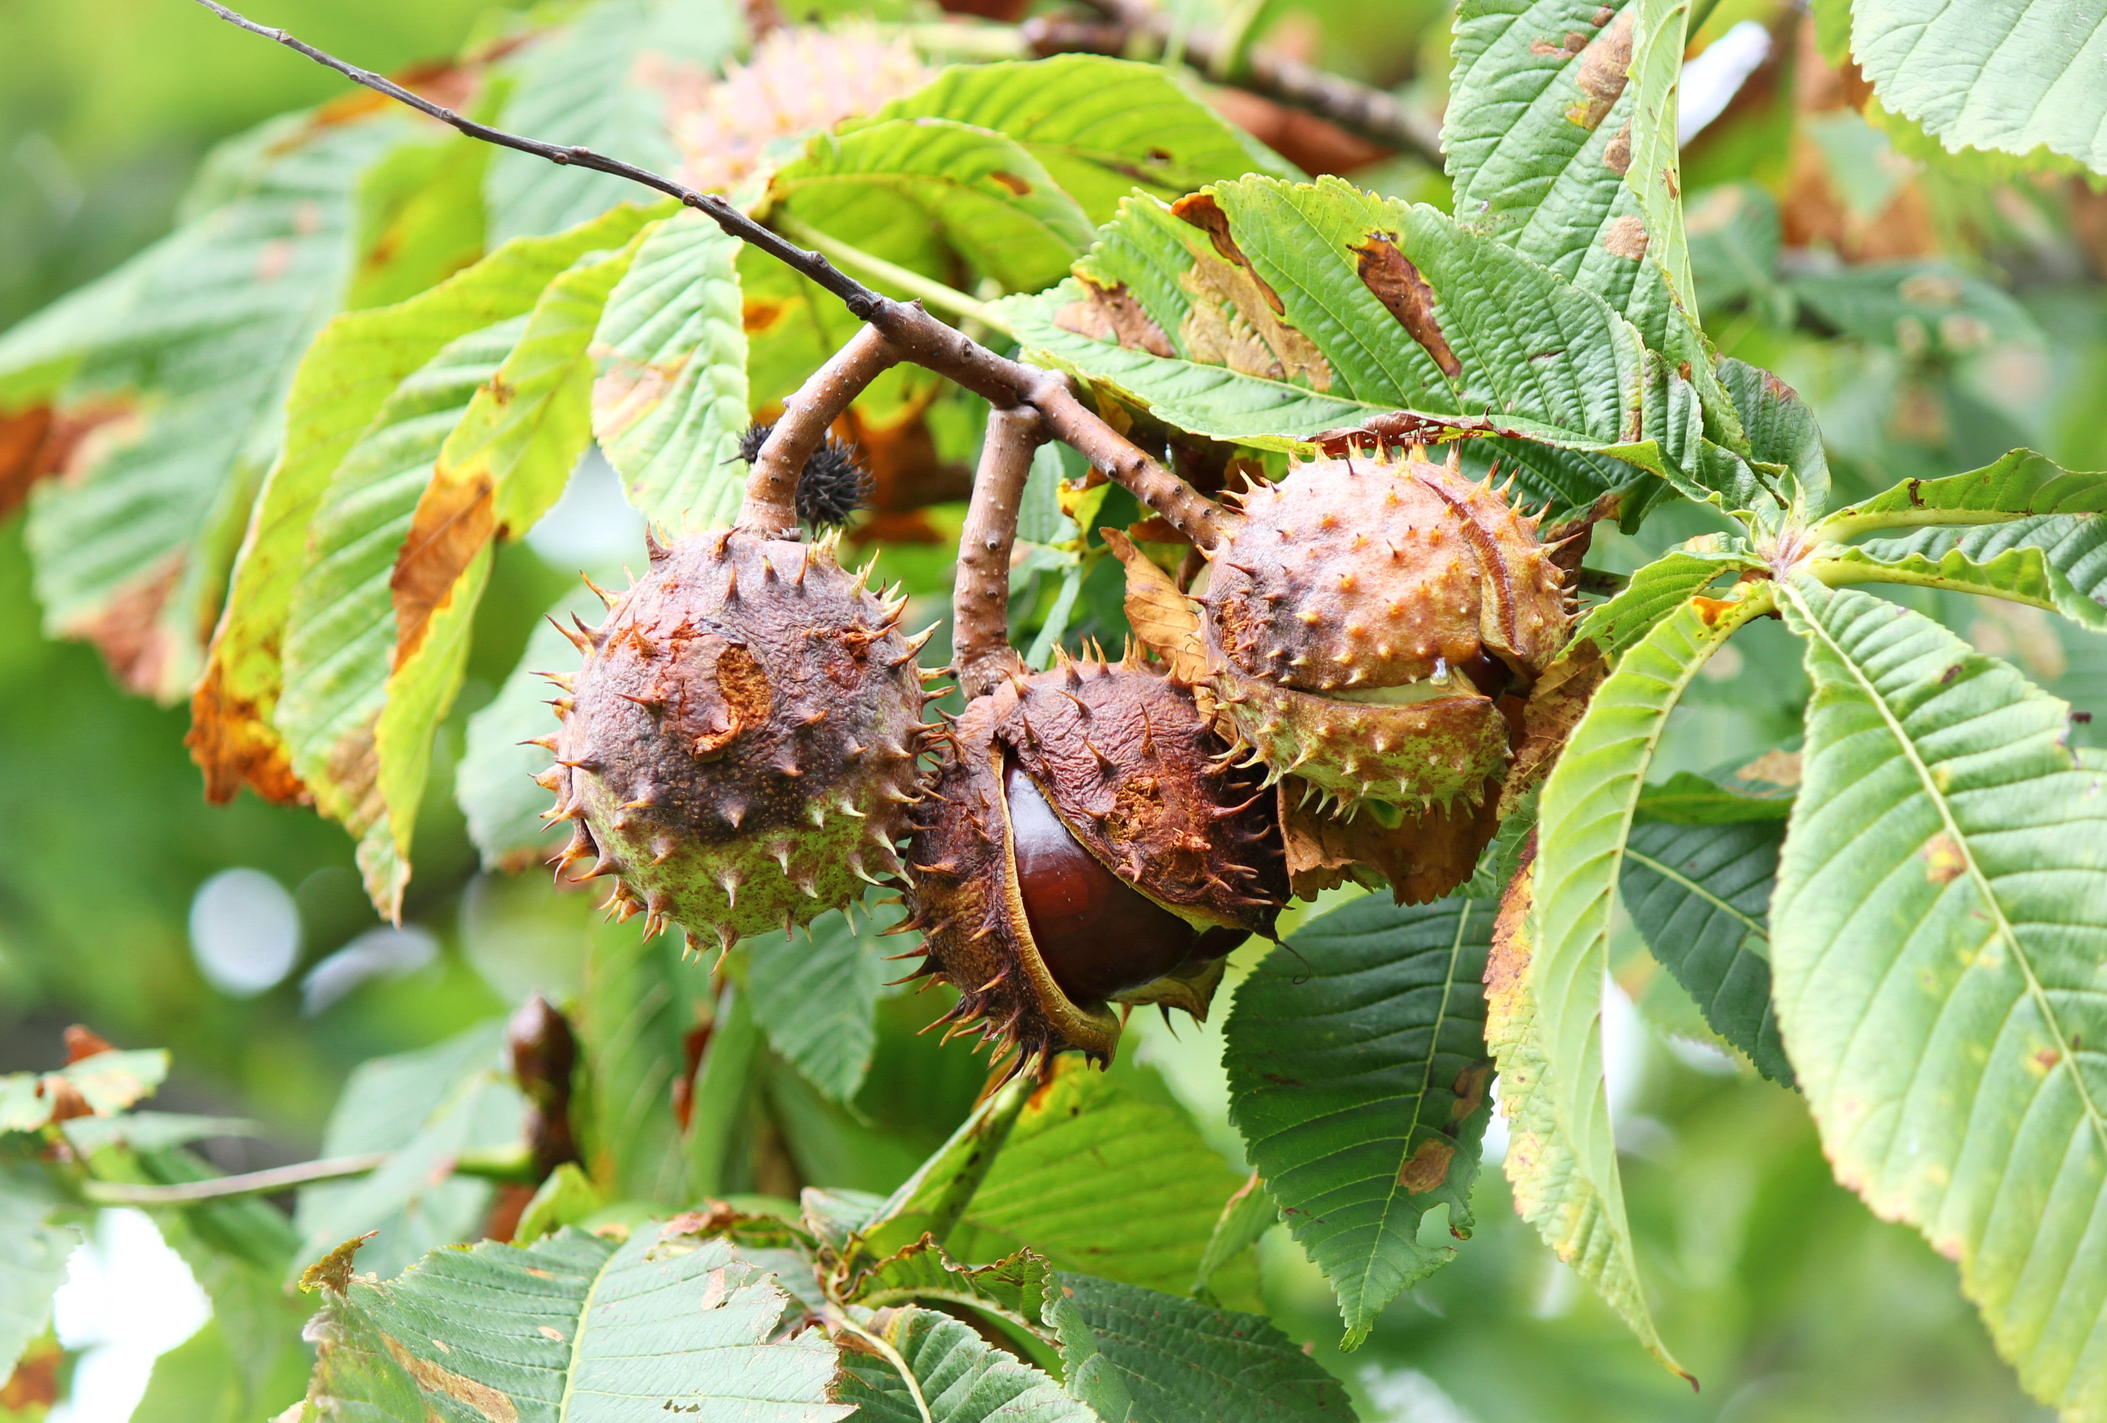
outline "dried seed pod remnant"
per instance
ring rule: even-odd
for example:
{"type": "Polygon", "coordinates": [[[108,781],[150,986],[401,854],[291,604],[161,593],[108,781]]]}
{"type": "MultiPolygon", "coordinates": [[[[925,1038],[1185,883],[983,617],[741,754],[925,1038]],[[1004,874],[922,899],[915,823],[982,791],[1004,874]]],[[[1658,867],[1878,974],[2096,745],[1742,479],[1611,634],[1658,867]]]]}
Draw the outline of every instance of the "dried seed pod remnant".
{"type": "Polygon", "coordinates": [[[920,719],[927,698],[915,657],[924,640],[898,631],[904,597],[886,601],[838,565],[838,537],[807,544],[719,530],[651,549],[648,576],[623,595],[602,593],[610,612],[601,626],[572,634],[586,661],[574,677],[558,677],[560,731],[544,741],[558,762],[540,779],[558,798],[550,817],[573,822],[572,839],[557,858],[558,873],[590,859],[582,878],[617,875],[609,908],[624,918],[644,911],[650,933],[678,921],[694,946],[704,936],[727,948],[742,934],[796,926],[853,900],[866,885],[900,869],[895,844],[908,830],[907,808],[916,800],[916,762],[933,728],[920,719]]]}
{"type": "Polygon", "coordinates": [[[1016,1049],[1020,1066],[1069,1047],[1108,1061],[1123,1017],[1112,1005],[1154,1003],[1204,1017],[1227,952],[1253,933],[1269,935],[1288,891],[1273,801],[1253,773],[1234,769],[1185,688],[1139,663],[1092,660],[1010,680],[965,708],[908,852],[912,928],[924,931],[922,971],[959,987],[951,1034],[979,1027],[981,1039],[1016,1049]]]}
{"type": "Polygon", "coordinates": [[[1414,452],[1403,458],[1357,455],[1298,464],[1279,484],[1255,486],[1242,497],[1242,515],[1213,549],[1201,624],[1209,688],[1238,734],[1276,774],[1293,772],[1350,806],[1365,796],[1421,808],[1477,797],[1509,758],[1509,728],[1496,703],[1503,692],[1525,692],[1566,639],[1569,619],[1563,574],[1537,536],[1538,521],[1509,504],[1504,492],[1414,452]]]}

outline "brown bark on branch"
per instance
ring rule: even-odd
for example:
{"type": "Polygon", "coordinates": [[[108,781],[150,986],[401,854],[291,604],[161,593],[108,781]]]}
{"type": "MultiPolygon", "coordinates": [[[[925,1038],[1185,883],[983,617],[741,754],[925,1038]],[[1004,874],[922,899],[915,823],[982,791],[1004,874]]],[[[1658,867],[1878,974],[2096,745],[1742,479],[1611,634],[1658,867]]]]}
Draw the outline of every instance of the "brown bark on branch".
{"type": "Polygon", "coordinates": [[[1036,448],[1048,438],[1042,416],[1030,406],[992,409],[961,539],[957,583],[954,592],[954,666],[961,691],[970,699],[985,694],[1010,675],[1024,672],[1024,662],[1009,641],[1008,605],[1010,565],[1018,514],[1036,448]]]}
{"type": "MultiPolygon", "coordinates": [[[[715,194],[702,193],[649,170],[578,147],[555,144],[510,133],[470,120],[390,81],[300,41],[282,29],[261,26],[214,0],[197,1],[227,22],[274,41],[483,142],[626,179],[674,197],[716,221],[720,227],[815,282],[881,335],[894,360],[907,360],[950,378],[1001,409],[1025,403],[1039,410],[1054,436],[1067,442],[1197,546],[1211,549],[1226,522],[1234,517],[1140,451],[1080,403],[1060,376],[997,355],[924,311],[920,305],[894,301],[850,278],[818,253],[799,248],[715,194]]],[[[788,463],[793,441],[806,437],[778,429],[782,443],[773,459],[767,447],[756,463],[740,525],[794,529],[795,464],[788,463]],[[782,484],[785,464],[793,471],[788,486],[782,484]]],[[[812,380],[828,384],[851,376],[831,360],[812,380]]],[[[879,358],[865,345],[852,369],[879,358]]]]}
{"type": "Polygon", "coordinates": [[[899,362],[900,355],[877,327],[866,326],[784,401],[784,411],[756,457],[736,527],[768,537],[797,538],[796,490],[807,459],[821,446],[831,426],[875,377],[899,362]]]}
{"type": "MultiPolygon", "coordinates": [[[[1438,122],[1404,104],[1389,92],[1335,75],[1254,44],[1245,50],[1239,67],[1225,73],[1229,42],[1213,29],[1195,25],[1184,32],[1185,61],[1215,80],[1317,116],[1395,152],[1412,153],[1438,169],[1444,166],[1438,122]]],[[[1162,52],[1171,39],[1172,19],[1143,0],[1082,0],[1106,19],[1099,23],[1054,17],[1034,18],[1022,27],[1027,42],[1041,55],[1075,51],[1124,56],[1137,35],[1162,52]]]]}

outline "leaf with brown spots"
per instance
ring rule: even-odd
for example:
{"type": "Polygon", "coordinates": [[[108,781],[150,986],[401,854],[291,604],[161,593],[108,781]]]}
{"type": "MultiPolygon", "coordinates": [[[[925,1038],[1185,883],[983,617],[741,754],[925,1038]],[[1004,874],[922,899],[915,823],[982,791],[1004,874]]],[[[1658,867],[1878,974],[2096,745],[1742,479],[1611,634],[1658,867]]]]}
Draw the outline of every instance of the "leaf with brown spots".
{"type": "Polygon", "coordinates": [[[63,365],[71,374],[52,399],[53,424],[27,476],[63,471],[35,492],[26,532],[49,630],[97,639],[124,685],[166,701],[188,694],[194,684],[253,490],[282,437],[281,389],[287,372],[334,309],[351,273],[360,184],[369,166],[407,139],[430,131],[397,108],[333,124],[296,126],[273,141],[228,151],[202,210],[170,237],[0,340],[0,373],[63,365]]]}
{"type": "Polygon", "coordinates": [[[1167,336],[1122,284],[1107,289],[1085,278],[1078,280],[1084,296],[1060,309],[1053,319],[1059,327],[1096,340],[1112,341],[1124,348],[1143,350],[1158,357],[1171,358],[1175,353],[1167,336]]]}
{"type": "MultiPolygon", "coordinates": [[[[366,540],[356,570],[344,566],[348,548],[372,531],[352,510],[379,485],[389,489],[388,519],[407,520],[423,485],[409,471],[432,466],[448,431],[440,411],[465,408],[477,384],[493,375],[519,333],[500,324],[523,316],[550,282],[583,252],[618,245],[635,233],[642,214],[627,206],[570,233],[515,240],[465,271],[398,307],[340,315],[317,337],[298,365],[286,409],[286,452],[265,478],[234,571],[228,600],[193,698],[190,748],[205,777],[208,799],[229,800],[245,782],[270,800],[307,802],[315,798],[295,768],[294,737],[279,725],[280,699],[301,655],[288,639],[294,609],[336,607],[374,646],[361,645],[352,662],[383,677],[391,663],[395,613],[388,582],[396,554],[392,542],[366,540]],[[333,565],[320,583],[297,592],[319,565],[333,565]],[[356,614],[341,603],[356,597],[356,614]]],[[[345,642],[316,649],[324,660],[344,651],[345,642]]]]}
{"type": "Polygon", "coordinates": [[[574,1400],[620,1399],[622,1410],[607,1417],[740,1417],[779,1423],[836,1423],[853,1407],[828,1401],[838,1355],[822,1330],[801,1325],[799,1311],[768,1271],[739,1257],[725,1237],[695,1238],[645,1221],[621,1243],[569,1230],[522,1248],[494,1242],[433,1251],[414,1268],[385,1283],[351,1277],[342,1292],[325,1292],[314,1333],[321,1345],[307,1403],[323,1416],[369,1412],[390,1418],[467,1417],[497,1423],[545,1414],[552,1393],[574,1400]]]}
{"type": "Polygon", "coordinates": [[[2070,749],[2070,708],[2003,662],[1983,656],[1929,617],[1852,588],[1825,589],[1803,575],[1778,589],[1787,626],[1804,640],[1812,684],[1800,778],[1769,921],[1776,1005],[1798,1078],[1837,1176],[1884,1218],[1909,1222],[1959,1265],[1960,1283],[2025,1388],[2072,1418],[2107,1404],[2107,1368],[2078,1342],[2107,1326],[2107,1276],[2088,1265],[2107,1196],[2107,1116],[2090,1076],[2107,1028],[2098,967],[2107,957],[2107,775],[2094,755],[2070,749]],[[2062,1281],[2051,1311],[2028,1282],[2043,1274],[2062,1281]],[[1915,1081],[1947,1084],[1918,1102],[1908,1089],[1915,1081]],[[2023,1199],[2024,1210],[1992,1211],[1985,1202],[2023,1199]]]}
{"type": "Polygon", "coordinates": [[[357,835],[368,890],[384,914],[394,915],[408,874],[411,833],[429,764],[431,734],[458,690],[470,626],[496,539],[520,535],[555,501],[588,440],[593,362],[587,349],[607,298],[640,246],[643,213],[626,213],[627,246],[588,254],[547,284],[527,314],[457,339],[396,391],[362,440],[346,454],[311,524],[309,559],[286,612],[283,695],[273,719],[287,740],[293,768],[322,809],[357,835]],[[397,517],[414,492],[415,500],[399,540],[374,536],[376,523],[397,517]],[[424,460],[432,460],[428,480],[414,478],[424,460]]]}
{"type": "Polygon", "coordinates": [[[1305,924],[1286,947],[1273,951],[1240,987],[1225,1033],[1224,1063],[1231,1090],[1230,1117],[1291,1232],[1338,1292],[1348,1349],[1359,1343],[1384,1305],[1453,1256],[1453,1247],[1419,1244],[1422,1213],[1445,1204],[1453,1233],[1466,1237],[1472,1224],[1468,1205],[1487,1114],[1481,1111],[1489,1067],[1483,1032],[1485,1007],[1480,982],[1495,920],[1493,902],[1458,898],[1407,909],[1372,894],[1305,924]]]}

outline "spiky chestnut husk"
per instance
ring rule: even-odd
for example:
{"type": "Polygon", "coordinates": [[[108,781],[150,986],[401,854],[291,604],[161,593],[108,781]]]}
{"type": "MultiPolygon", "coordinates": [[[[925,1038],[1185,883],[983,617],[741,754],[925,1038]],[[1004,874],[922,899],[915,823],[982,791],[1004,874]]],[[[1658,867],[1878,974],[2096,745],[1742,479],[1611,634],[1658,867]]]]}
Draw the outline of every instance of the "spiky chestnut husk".
{"type": "Polygon", "coordinates": [[[1213,551],[1201,627],[1210,690],[1239,735],[1276,774],[1295,773],[1349,806],[1367,796],[1422,809],[1476,798],[1508,760],[1509,730],[1496,699],[1509,690],[1525,690],[1565,641],[1569,621],[1563,575],[1536,534],[1538,522],[1509,504],[1502,490],[1464,478],[1453,464],[1360,455],[1295,465],[1279,484],[1255,486],[1241,497],[1242,517],[1213,551]]]}
{"type": "Polygon", "coordinates": [[[558,762],[541,780],[558,798],[550,817],[574,822],[572,839],[557,858],[557,872],[591,858],[583,877],[618,876],[608,907],[623,918],[644,911],[649,934],[673,923],[727,948],[743,934],[799,925],[850,901],[882,874],[899,873],[896,843],[910,828],[907,809],[916,799],[916,763],[932,727],[920,721],[926,698],[914,656],[925,638],[904,638],[897,628],[905,597],[885,602],[837,563],[838,537],[807,544],[718,530],[650,550],[649,574],[624,595],[606,594],[610,612],[601,626],[572,634],[586,661],[556,703],[563,726],[549,744],[558,762]]]}
{"type": "Polygon", "coordinates": [[[974,1028],[1000,1052],[1014,1046],[1019,1067],[1069,1047],[1109,1061],[1124,1016],[1112,1006],[1153,1003],[1203,1018],[1223,971],[1223,956],[1251,934],[1270,934],[1289,887],[1272,795],[1251,772],[1234,768],[1186,689],[1139,663],[1095,660],[1012,680],[968,705],[954,724],[952,752],[941,767],[908,854],[912,916],[902,928],[923,930],[924,974],[950,981],[961,991],[948,1036],[974,1028]]]}

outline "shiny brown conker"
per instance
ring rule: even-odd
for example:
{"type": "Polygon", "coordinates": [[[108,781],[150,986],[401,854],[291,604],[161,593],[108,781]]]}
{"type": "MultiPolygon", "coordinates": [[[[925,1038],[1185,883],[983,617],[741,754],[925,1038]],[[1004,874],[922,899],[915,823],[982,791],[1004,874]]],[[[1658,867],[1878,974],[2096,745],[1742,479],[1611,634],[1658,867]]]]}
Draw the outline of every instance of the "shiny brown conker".
{"type": "Polygon", "coordinates": [[[958,986],[955,1032],[978,1024],[982,1038],[1017,1047],[1019,1064],[1070,1047],[1107,1060],[1119,1035],[1122,1008],[1146,1002],[1204,1015],[1227,953],[1251,934],[1269,934],[1288,893],[1274,796],[1252,771],[1235,767],[1186,688],[1142,663],[1070,663],[1033,677],[1019,676],[971,702],[953,724],[950,751],[931,784],[907,855],[911,917],[902,928],[923,931],[924,973],[958,986]]]}
{"type": "Polygon", "coordinates": [[[1187,960],[1201,935],[1192,925],[1147,899],[1092,857],[1067,829],[1022,768],[1011,765],[1005,781],[1019,892],[1037,950],[1062,992],[1075,1000],[1106,1000],[1164,977],[1187,960]]]}

